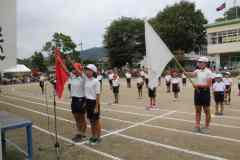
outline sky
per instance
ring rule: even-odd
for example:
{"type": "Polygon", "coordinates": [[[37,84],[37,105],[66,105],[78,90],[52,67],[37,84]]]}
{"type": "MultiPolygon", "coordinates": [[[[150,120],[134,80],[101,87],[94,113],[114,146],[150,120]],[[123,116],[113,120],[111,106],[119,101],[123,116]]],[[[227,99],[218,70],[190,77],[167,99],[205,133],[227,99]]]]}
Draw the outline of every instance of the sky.
{"type": "MultiPolygon", "coordinates": [[[[45,43],[45,42],[50,40],[52,36],[55,32],[61,32],[71,36],[73,40],[76,44],[83,43],[83,49],[102,46],[103,36],[106,29],[112,21],[123,16],[138,18],[147,18],[154,17],[157,13],[168,5],[171,5],[181,0],[37,0],[17,0],[17,57],[22,58],[30,57],[35,51],[40,51],[45,43]]],[[[216,7],[222,4],[224,0],[188,0],[196,3],[197,9],[201,9],[207,19],[208,19],[209,23],[214,22],[215,19],[222,16],[224,12],[216,12],[216,7]]],[[[234,0],[225,0],[227,4],[227,8],[232,7],[234,0]]]]}

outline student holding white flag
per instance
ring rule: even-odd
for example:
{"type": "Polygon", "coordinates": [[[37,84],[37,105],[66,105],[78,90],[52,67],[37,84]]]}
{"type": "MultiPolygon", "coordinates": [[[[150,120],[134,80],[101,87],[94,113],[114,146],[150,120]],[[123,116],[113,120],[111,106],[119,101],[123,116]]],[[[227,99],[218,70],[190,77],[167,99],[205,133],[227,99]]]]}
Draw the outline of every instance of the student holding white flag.
{"type": "MultiPolygon", "coordinates": [[[[194,131],[199,132],[208,133],[208,130],[211,118],[210,109],[210,89],[212,78],[212,73],[207,67],[208,62],[209,62],[207,57],[200,57],[198,61],[198,67],[200,68],[191,73],[188,74],[196,78],[195,84],[191,79],[187,77],[195,88],[194,99],[196,115],[196,122],[195,126],[194,131]],[[202,129],[200,129],[200,124],[202,107],[206,115],[205,127],[202,129]]],[[[145,25],[145,31],[146,51],[146,55],[148,64],[149,72],[149,88],[154,89],[155,86],[157,88],[158,78],[162,73],[164,69],[171,59],[174,59],[182,71],[186,74],[184,69],[158,35],[149,24],[146,20],[145,25]]]]}

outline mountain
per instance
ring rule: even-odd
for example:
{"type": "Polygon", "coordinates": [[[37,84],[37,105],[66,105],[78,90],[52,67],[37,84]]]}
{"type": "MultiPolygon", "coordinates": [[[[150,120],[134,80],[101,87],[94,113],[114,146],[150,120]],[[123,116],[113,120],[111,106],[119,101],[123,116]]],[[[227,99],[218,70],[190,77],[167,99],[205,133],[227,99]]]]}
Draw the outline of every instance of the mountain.
{"type": "Polygon", "coordinates": [[[93,47],[95,48],[91,48],[86,50],[81,51],[80,56],[81,59],[86,60],[86,59],[91,60],[98,60],[103,57],[106,57],[108,54],[107,49],[102,47],[93,47]]]}

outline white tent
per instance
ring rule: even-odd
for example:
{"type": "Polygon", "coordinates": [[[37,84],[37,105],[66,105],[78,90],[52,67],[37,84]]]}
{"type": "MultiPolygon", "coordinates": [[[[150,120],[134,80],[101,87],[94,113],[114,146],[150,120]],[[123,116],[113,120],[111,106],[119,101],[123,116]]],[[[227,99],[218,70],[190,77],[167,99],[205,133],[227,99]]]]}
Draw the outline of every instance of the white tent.
{"type": "Polygon", "coordinates": [[[31,70],[27,67],[26,66],[21,64],[17,64],[16,66],[8,68],[9,69],[5,69],[1,72],[6,73],[24,73],[31,72],[31,70]]]}

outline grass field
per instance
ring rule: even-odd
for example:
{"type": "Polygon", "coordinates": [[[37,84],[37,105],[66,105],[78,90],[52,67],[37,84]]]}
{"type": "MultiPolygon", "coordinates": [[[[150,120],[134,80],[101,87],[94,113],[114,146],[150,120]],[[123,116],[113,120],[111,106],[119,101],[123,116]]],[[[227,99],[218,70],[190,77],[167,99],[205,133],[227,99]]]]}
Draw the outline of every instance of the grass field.
{"type": "MultiPolygon", "coordinates": [[[[231,105],[225,105],[225,116],[212,116],[212,121],[210,129],[210,134],[199,134],[191,132],[194,126],[193,90],[190,85],[186,88],[182,88],[179,100],[175,102],[172,94],[166,93],[166,89],[164,83],[159,87],[157,93],[157,104],[161,109],[157,111],[147,111],[144,107],[148,104],[147,89],[144,87],[144,98],[138,99],[135,81],[133,83],[131,88],[126,88],[125,80],[121,80],[120,97],[120,104],[112,104],[113,100],[113,96],[105,79],[103,84],[103,90],[101,96],[101,120],[103,125],[102,136],[102,143],[95,146],[89,146],[86,140],[75,145],[71,140],[76,130],[70,108],[70,100],[68,92],[66,88],[64,99],[57,101],[57,122],[60,142],[61,144],[61,159],[64,160],[108,160],[112,159],[121,160],[123,159],[130,160],[206,160],[210,159],[217,160],[226,160],[224,159],[236,160],[240,160],[240,97],[236,96],[237,87],[235,84],[232,94],[232,101],[231,105]]],[[[56,159],[54,151],[45,147],[52,147],[54,143],[53,132],[53,96],[51,86],[47,85],[47,96],[42,96],[40,92],[40,88],[37,83],[20,85],[6,86],[2,87],[3,92],[0,96],[0,111],[7,111],[29,119],[33,121],[34,160],[52,160],[56,159]],[[45,148],[42,152],[39,148],[45,148]]],[[[13,130],[7,133],[8,140],[9,139],[23,148],[25,147],[25,132],[21,130],[13,130]]],[[[24,159],[23,154],[10,145],[8,145],[7,160],[19,160],[24,159]]],[[[212,113],[214,113],[214,102],[212,102],[212,113]]],[[[87,135],[90,136],[90,131],[88,127],[87,135]]],[[[203,123],[205,117],[202,115],[203,123]]]]}

